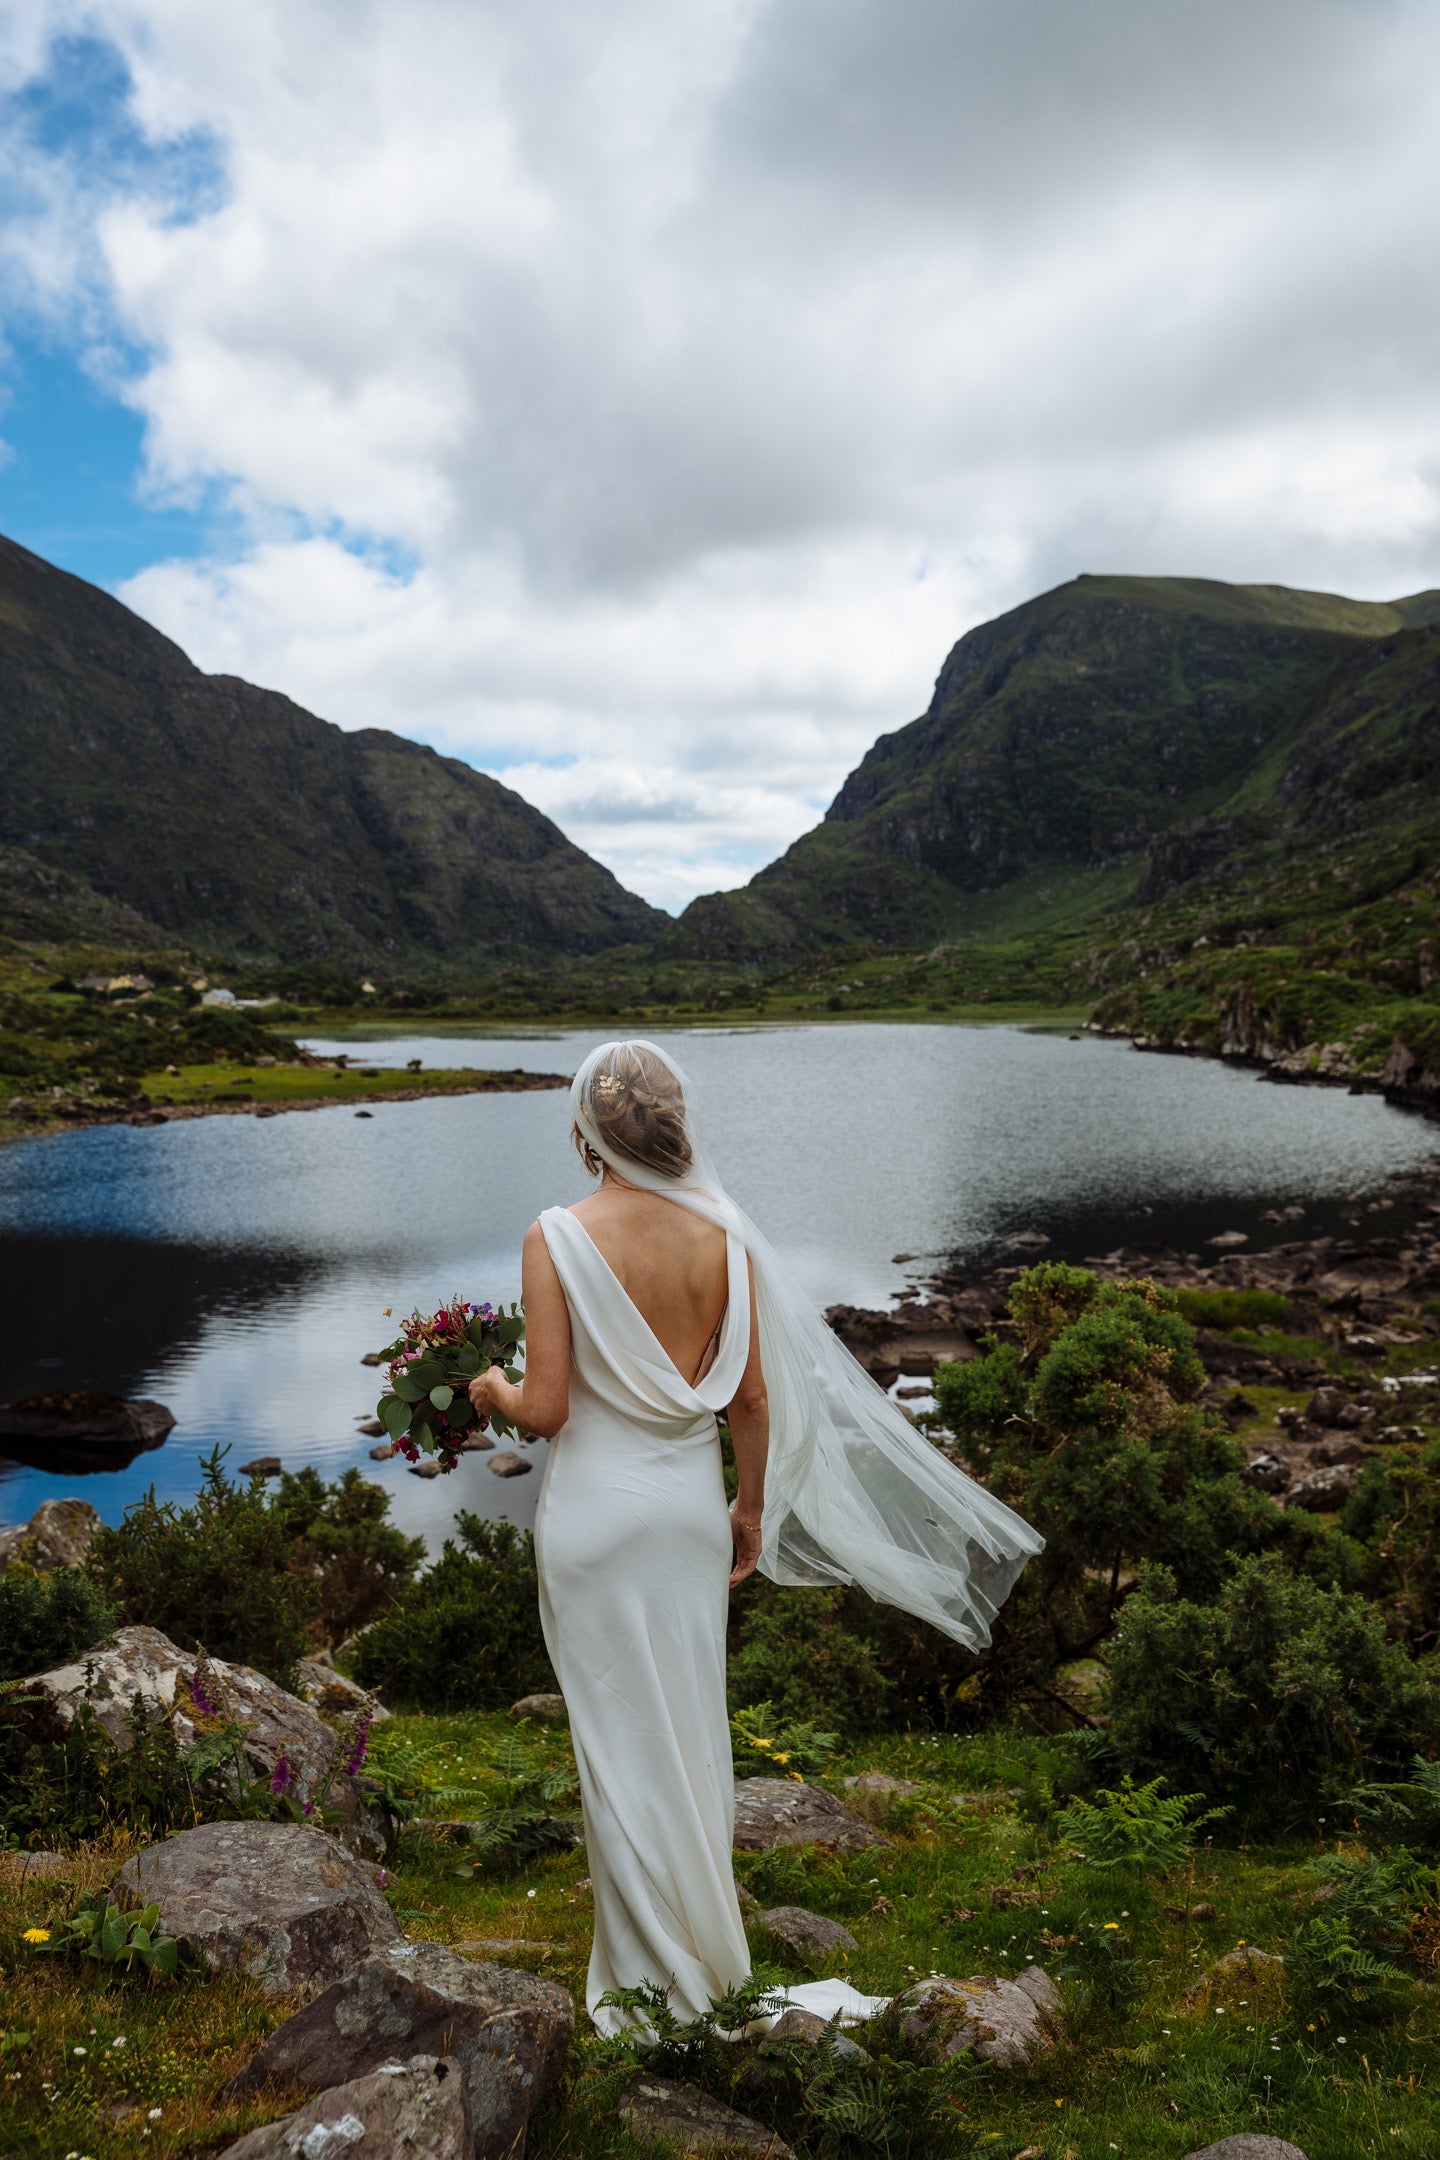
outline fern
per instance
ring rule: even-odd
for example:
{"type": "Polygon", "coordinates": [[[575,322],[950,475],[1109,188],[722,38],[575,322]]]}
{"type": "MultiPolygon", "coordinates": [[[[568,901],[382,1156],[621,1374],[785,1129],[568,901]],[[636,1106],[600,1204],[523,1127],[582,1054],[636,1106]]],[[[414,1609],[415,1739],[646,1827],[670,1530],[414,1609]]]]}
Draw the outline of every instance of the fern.
{"type": "Polygon", "coordinates": [[[1090,1865],[1098,1867],[1139,1866],[1165,1875],[1187,1858],[1197,1831],[1231,1812],[1225,1808],[1211,1809],[1190,1821],[1191,1811],[1205,1800],[1203,1793],[1163,1796],[1159,1777],[1138,1788],[1127,1773],[1118,1789],[1101,1789],[1093,1803],[1078,1799],[1059,1816],[1059,1829],[1090,1865]]]}

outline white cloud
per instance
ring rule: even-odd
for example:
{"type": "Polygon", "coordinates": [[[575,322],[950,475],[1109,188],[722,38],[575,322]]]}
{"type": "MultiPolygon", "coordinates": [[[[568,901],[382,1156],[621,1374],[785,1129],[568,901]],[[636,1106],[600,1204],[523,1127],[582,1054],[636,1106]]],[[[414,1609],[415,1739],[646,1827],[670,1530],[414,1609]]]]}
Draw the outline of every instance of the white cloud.
{"type": "MultiPolygon", "coordinates": [[[[1431,278],[1440,106],[1440,17],[1414,0],[910,0],[529,0],[250,0],[198,10],[181,0],[54,0],[52,27],[88,25],[126,53],[137,121],[158,144],[208,130],[226,173],[223,194],[187,220],[142,186],[70,179],[45,199],[77,297],[154,356],[130,392],[148,421],[149,486],[161,496],[225,492],[249,535],[234,561],[156,565],[124,594],[206,664],[274,684],[345,725],[388,724],[508,776],[629,882],[666,905],[743,876],[811,822],[872,736],[921,710],[948,645],[969,624],[1080,568],[1174,571],[1383,593],[1440,581],[1440,310],[1431,278]]],[[[40,62],[16,31],[1,62],[13,81],[40,62]]]]}

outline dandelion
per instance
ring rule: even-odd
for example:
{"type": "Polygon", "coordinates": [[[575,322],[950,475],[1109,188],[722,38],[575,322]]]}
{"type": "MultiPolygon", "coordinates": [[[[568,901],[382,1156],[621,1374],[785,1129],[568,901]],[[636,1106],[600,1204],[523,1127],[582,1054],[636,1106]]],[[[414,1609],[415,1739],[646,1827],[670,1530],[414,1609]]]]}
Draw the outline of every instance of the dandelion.
{"type": "Polygon", "coordinates": [[[1119,1922],[1104,1923],[1102,1931],[1118,1931],[1119,1926],[1119,1922]]]}
{"type": "Polygon", "coordinates": [[[51,1941],[51,1930],[43,1927],[33,1927],[24,1931],[22,1940],[32,1944],[42,1944],[51,1941]]]}

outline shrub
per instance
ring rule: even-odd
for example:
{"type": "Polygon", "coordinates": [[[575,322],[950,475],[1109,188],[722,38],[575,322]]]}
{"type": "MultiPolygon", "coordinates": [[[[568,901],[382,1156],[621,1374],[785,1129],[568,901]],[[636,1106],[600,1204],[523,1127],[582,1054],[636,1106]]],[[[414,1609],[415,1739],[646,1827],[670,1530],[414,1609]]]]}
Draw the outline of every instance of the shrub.
{"type": "Polygon", "coordinates": [[[557,1684],[541,1636],[533,1536],[508,1524],[491,1522],[461,1510],[455,1521],[461,1544],[448,1540],[434,1565],[406,1587],[390,1610],[364,1633],[356,1649],[355,1673],[362,1685],[383,1692],[389,1702],[435,1711],[505,1708],[524,1693],[554,1690],[557,1684]]]}
{"type": "Polygon", "coordinates": [[[226,1659],[256,1667],[284,1685],[293,1685],[296,1665],[320,1612],[321,1590],[315,1571],[298,1566],[282,1510],[271,1505],[258,1479],[241,1486],[225,1474],[221,1448],[202,1460],[203,1483],[196,1501],[186,1509],[157,1501],[154,1489],[127,1511],[120,1527],[98,1530],[87,1557],[87,1572],[112,1603],[122,1623],[155,1626],[184,1649],[204,1648],[226,1659]]]}
{"type": "Polygon", "coordinates": [[[1063,1720],[1074,1715],[1050,1689],[1057,1666],[1093,1652],[1110,1631],[1142,1561],[1162,1561],[1185,1596],[1214,1597],[1238,1555],[1280,1543],[1318,1552],[1324,1533],[1284,1514],[1240,1481],[1240,1450],[1218,1422],[1195,1406],[1205,1378],[1190,1329],[1168,1294],[1146,1280],[1108,1283],[1083,1270],[1047,1263],[1020,1276],[1010,1298],[1014,1343],[994,1343],[974,1362],[939,1368],[935,1382],[938,1407],[962,1463],[1045,1535],[1047,1549],[1030,1564],[997,1620],[992,1647],[978,1667],[975,1693],[992,1704],[1019,1697],[1063,1720]]]}
{"type": "Polygon", "coordinates": [[[1168,1570],[1151,1568],[1125,1609],[1123,1626],[1104,1652],[1109,1671],[1114,1753],[1136,1773],[1198,1783],[1248,1811],[1293,1812],[1343,1794],[1368,1767],[1400,1767],[1420,1745],[1440,1741],[1440,1684],[1386,1636],[1382,1617],[1360,1597],[1289,1573],[1278,1555],[1245,1558],[1208,1604],[1181,1597],[1168,1570]]]}
{"type": "Polygon", "coordinates": [[[889,1723],[901,1697],[882,1667],[881,1655],[867,1625],[882,1609],[841,1590],[779,1588],[757,1574],[731,1600],[728,1688],[732,1713],[763,1700],[779,1718],[852,1736],[889,1723]]]}
{"type": "Polygon", "coordinates": [[[1407,1444],[1395,1450],[1388,1460],[1367,1462],[1341,1517],[1341,1529],[1364,1548],[1360,1587],[1385,1606],[1393,1631],[1414,1649],[1428,1651],[1440,1646],[1440,1441],[1421,1445],[1407,1444]]]}
{"type": "Polygon", "coordinates": [[[31,1675],[67,1663],[111,1634],[116,1624],[114,1612],[94,1583],[80,1569],[66,1568],[36,1575],[20,1570],[0,1571],[0,1682],[31,1675]]]}
{"type": "Polygon", "coordinates": [[[154,1625],[178,1644],[256,1667],[285,1685],[293,1684],[297,1659],[318,1641],[339,1641],[388,1607],[419,1566],[425,1547],[387,1522],[389,1497],[352,1468],[332,1487],[311,1468],[283,1476],[273,1493],[256,1477],[242,1485],[225,1474],[222,1448],[202,1460],[202,1490],[189,1508],[156,1501],[154,1490],[128,1510],[119,1529],[100,1529],[87,1556],[87,1573],[112,1602],[121,1623],[154,1625]]]}
{"type": "Polygon", "coordinates": [[[738,1776],[790,1775],[815,1776],[823,1773],[839,1745],[839,1735],[806,1723],[776,1718],[771,1704],[767,1701],[735,1711],[730,1720],[734,1765],[738,1776]]]}
{"type": "Polygon", "coordinates": [[[320,1579],[320,1617],[327,1641],[336,1644],[377,1618],[414,1578],[425,1557],[424,1538],[410,1538],[388,1521],[389,1495],[352,1466],[334,1486],[328,1486],[311,1466],[296,1473],[284,1473],[270,1503],[280,1516],[298,1563],[312,1558],[320,1579]]]}

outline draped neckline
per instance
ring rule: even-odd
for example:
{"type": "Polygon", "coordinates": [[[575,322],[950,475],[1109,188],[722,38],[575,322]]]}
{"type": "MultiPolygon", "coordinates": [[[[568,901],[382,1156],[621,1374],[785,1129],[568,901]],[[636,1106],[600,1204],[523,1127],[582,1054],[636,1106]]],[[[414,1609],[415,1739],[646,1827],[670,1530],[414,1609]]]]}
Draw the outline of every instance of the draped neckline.
{"type": "Polygon", "coordinates": [[[572,1208],[554,1211],[565,1214],[580,1231],[593,1254],[662,1357],[685,1387],[693,1393],[719,1361],[720,1345],[717,1339],[722,1336],[730,1310],[730,1253],[731,1233],[726,1230],[727,1299],[702,1353],[701,1368],[692,1379],[686,1376],[665,1346],[583,1222],[572,1208]],[[715,1357],[706,1366],[705,1359],[712,1344],[716,1345],[715,1357]]]}

